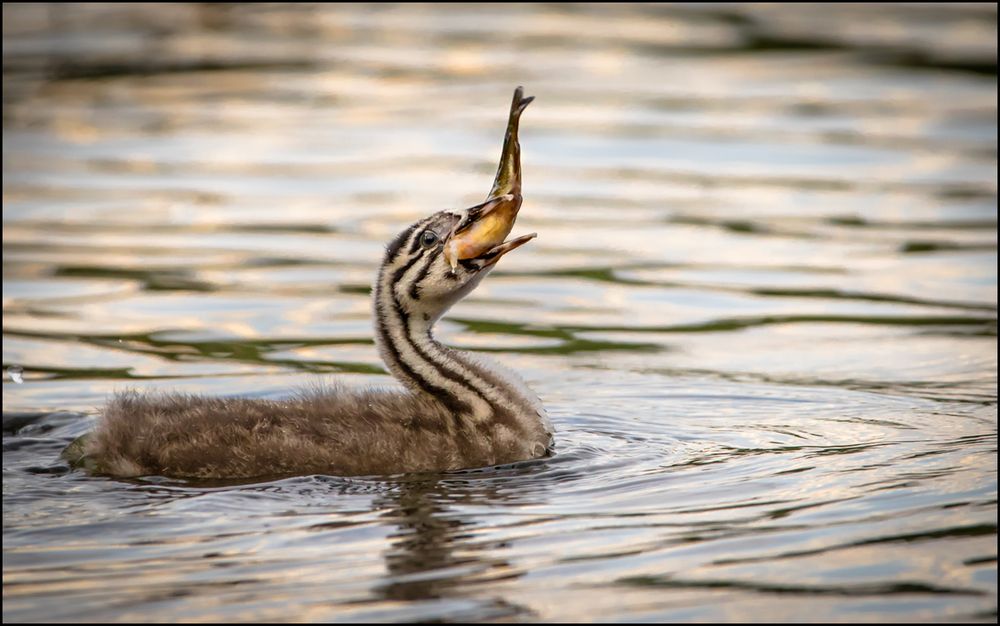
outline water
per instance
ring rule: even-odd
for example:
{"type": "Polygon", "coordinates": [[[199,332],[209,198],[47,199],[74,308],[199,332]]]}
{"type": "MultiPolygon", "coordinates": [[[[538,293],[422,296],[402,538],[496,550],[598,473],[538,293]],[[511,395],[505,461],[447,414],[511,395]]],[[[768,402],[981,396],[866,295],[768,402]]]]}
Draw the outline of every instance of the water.
{"type": "Polygon", "coordinates": [[[4,621],[23,621],[898,620],[996,620],[997,314],[996,6],[586,6],[60,7],[4,5],[3,405],[4,409],[4,621]],[[558,433],[553,459],[451,474],[358,478],[312,476],[236,484],[189,483],[154,477],[125,482],[70,471],[57,455],[68,442],[92,427],[106,395],[124,387],[276,397],[324,376],[359,385],[388,383],[372,342],[367,291],[383,247],[397,231],[431,211],[476,204],[492,183],[511,91],[519,83],[536,99],[521,123],[526,199],[515,234],[539,232],[442,321],[438,334],[449,344],[488,352],[520,372],[546,403],[558,433]]]}

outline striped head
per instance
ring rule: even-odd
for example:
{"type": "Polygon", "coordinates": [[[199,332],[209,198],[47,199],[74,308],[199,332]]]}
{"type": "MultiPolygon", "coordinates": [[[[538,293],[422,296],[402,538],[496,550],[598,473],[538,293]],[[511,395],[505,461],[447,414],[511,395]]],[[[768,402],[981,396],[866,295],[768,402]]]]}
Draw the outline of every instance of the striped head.
{"type": "Polygon", "coordinates": [[[534,233],[504,242],[503,238],[510,230],[517,212],[511,205],[520,206],[520,195],[506,194],[461,212],[441,211],[415,223],[402,232],[388,245],[376,285],[376,306],[391,306],[429,327],[455,303],[474,289],[504,255],[535,237],[534,233]]]}
{"type": "Polygon", "coordinates": [[[499,167],[487,201],[458,213],[444,211],[436,213],[412,225],[393,240],[387,249],[376,287],[376,315],[385,320],[388,306],[403,314],[415,317],[415,325],[426,324],[428,328],[456,302],[474,289],[502,256],[533,238],[533,234],[505,241],[513,226],[522,202],[522,181],[518,132],[521,114],[534,97],[524,97],[523,87],[514,90],[499,167]]]}

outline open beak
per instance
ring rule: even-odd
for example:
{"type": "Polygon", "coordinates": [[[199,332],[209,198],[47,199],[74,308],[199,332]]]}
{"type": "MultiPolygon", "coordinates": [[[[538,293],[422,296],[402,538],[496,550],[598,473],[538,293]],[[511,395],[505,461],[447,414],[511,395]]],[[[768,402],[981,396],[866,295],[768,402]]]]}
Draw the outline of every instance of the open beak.
{"type": "Polygon", "coordinates": [[[444,255],[452,270],[456,269],[459,262],[463,260],[478,259],[485,261],[488,266],[495,263],[500,257],[535,237],[535,233],[504,242],[513,227],[522,199],[520,194],[508,194],[492,198],[481,204],[467,209],[460,220],[452,230],[444,248],[444,255]]]}
{"type": "Polygon", "coordinates": [[[485,261],[484,267],[496,263],[502,256],[526,243],[537,236],[537,233],[530,233],[530,234],[519,237],[505,242],[492,248],[483,254],[476,257],[485,261]]]}

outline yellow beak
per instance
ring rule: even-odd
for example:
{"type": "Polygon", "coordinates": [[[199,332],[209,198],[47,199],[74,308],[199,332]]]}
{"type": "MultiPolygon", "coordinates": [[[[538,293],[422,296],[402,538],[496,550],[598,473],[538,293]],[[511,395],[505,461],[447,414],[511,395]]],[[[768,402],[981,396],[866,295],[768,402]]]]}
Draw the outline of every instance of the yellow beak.
{"type": "Polygon", "coordinates": [[[445,257],[453,271],[461,260],[485,257],[494,263],[503,255],[533,238],[535,234],[519,238],[505,243],[504,240],[512,229],[522,202],[520,194],[507,194],[492,198],[481,204],[467,209],[458,224],[454,227],[444,248],[445,257]]]}

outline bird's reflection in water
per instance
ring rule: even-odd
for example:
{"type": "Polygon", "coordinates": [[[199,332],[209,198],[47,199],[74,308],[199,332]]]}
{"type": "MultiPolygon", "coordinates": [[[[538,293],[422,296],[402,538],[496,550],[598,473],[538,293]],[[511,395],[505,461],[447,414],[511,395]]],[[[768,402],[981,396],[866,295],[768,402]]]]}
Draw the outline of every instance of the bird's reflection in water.
{"type": "Polygon", "coordinates": [[[509,506],[516,498],[491,486],[469,481],[431,479],[398,483],[398,489],[379,498],[374,505],[385,508],[384,519],[396,524],[398,530],[390,536],[390,545],[385,555],[388,574],[385,582],[374,591],[389,601],[457,601],[455,618],[469,609],[481,617],[486,610],[491,619],[529,615],[531,609],[511,603],[496,594],[503,580],[518,578],[525,572],[503,557],[506,544],[481,538],[482,515],[464,514],[461,507],[472,506],[481,512],[481,507],[500,503],[509,506]],[[478,589],[490,589],[490,597],[482,597],[478,589]]]}

